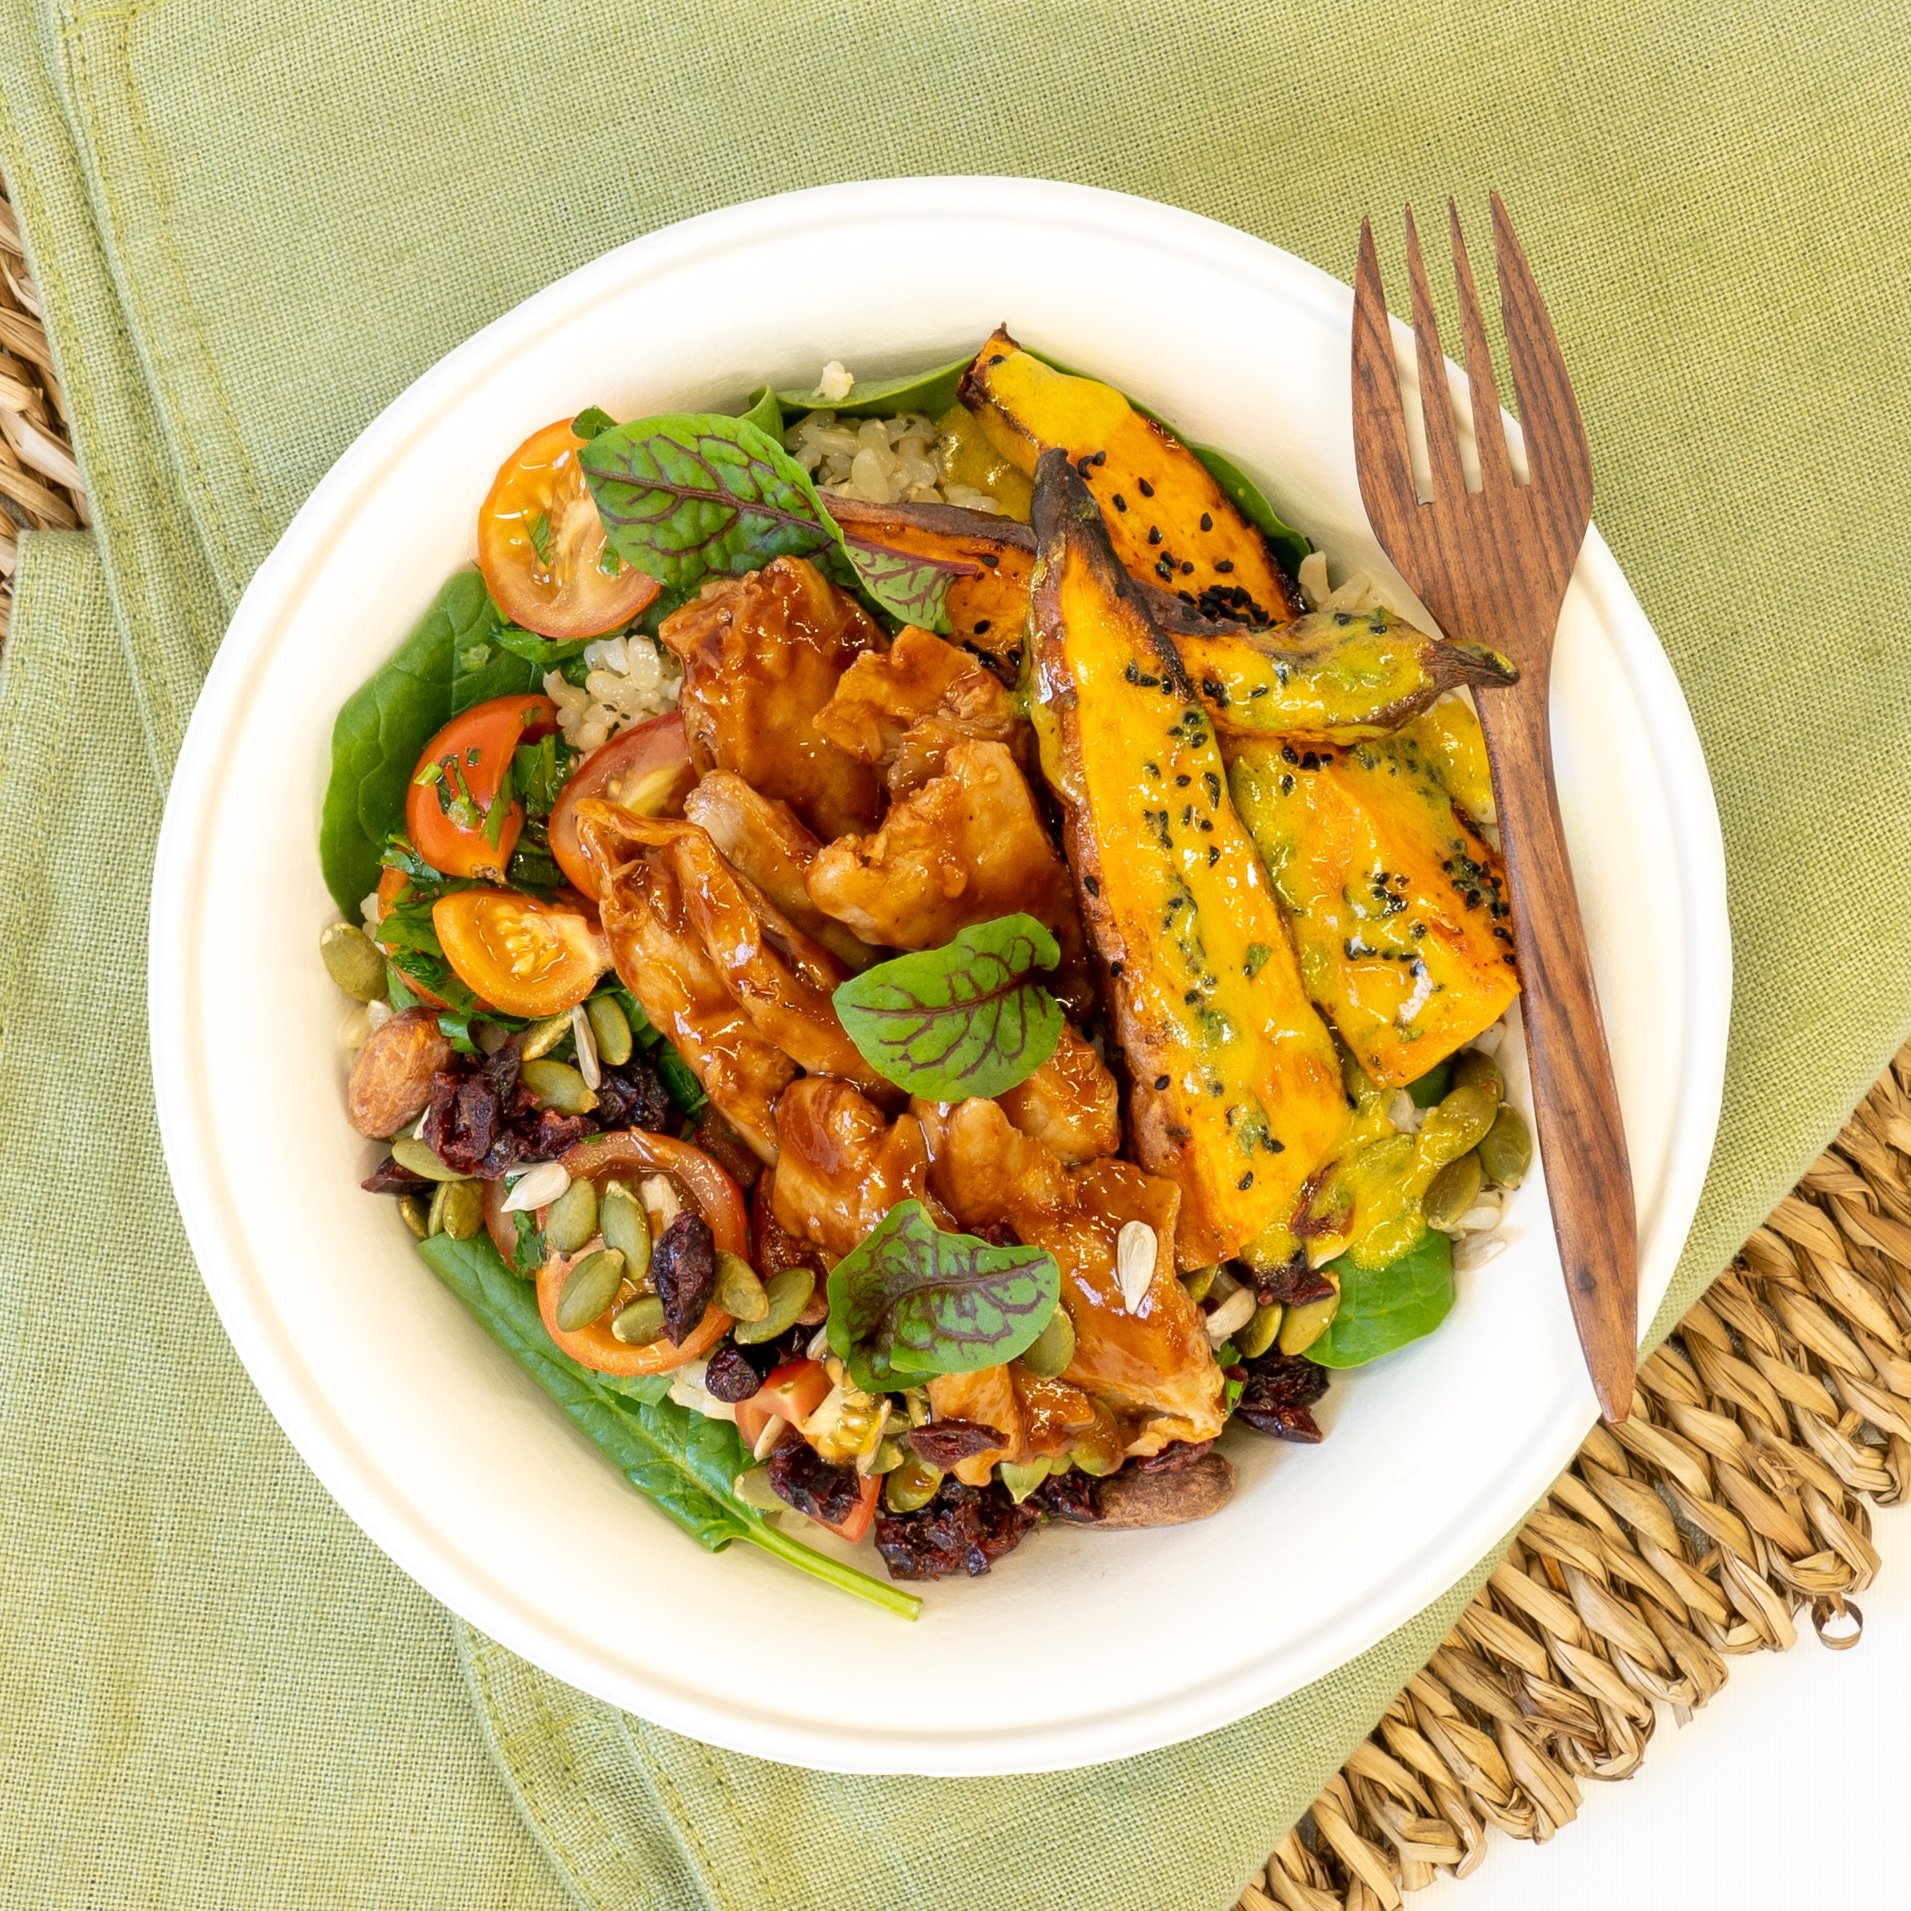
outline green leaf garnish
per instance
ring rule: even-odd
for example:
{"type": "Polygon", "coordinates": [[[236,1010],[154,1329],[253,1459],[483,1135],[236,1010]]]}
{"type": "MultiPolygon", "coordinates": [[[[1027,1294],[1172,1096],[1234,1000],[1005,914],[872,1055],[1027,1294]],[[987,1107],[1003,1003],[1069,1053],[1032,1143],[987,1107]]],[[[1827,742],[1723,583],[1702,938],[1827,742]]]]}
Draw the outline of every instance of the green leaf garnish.
{"type": "Polygon", "coordinates": [[[876,1229],[831,1271],[828,1280],[828,1345],[844,1361],[857,1385],[870,1392],[907,1388],[933,1375],[971,1372],[1004,1363],[1027,1349],[1045,1328],[1060,1298],[1060,1271],[1047,1251],[1024,1246],[996,1247],[973,1236],[939,1230],[920,1201],[911,1199],[895,1205],[876,1229]]]}
{"type": "Polygon", "coordinates": [[[972,362],[973,354],[947,364],[921,372],[872,381],[856,380],[847,399],[832,400],[819,391],[778,390],[773,394],[782,408],[795,412],[826,410],[845,417],[921,413],[933,421],[955,403],[958,383],[972,362]]]}
{"type": "Polygon", "coordinates": [[[668,1398],[669,1376],[621,1378],[589,1371],[554,1346],[541,1321],[534,1285],[511,1274],[483,1231],[466,1241],[442,1233],[419,1244],[419,1251],[436,1276],[463,1301],[493,1338],[636,1489],[700,1545],[718,1552],[737,1540],[751,1544],[814,1578],[907,1619],[921,1610],[917,1596],[819,1553],[776,1528],[735,1493],[735,1481],[750,1459],[733,1425],[698,1414],[668,1398]]]}
{"type": "Polygon", "coordinates": [[[948,582],[975,569],[964,561],[928,560],[845,535],[828,512],[807,473],[769,433],[747,420],[720,414],[671,414],[642,419],[599,433],[578,458],[599,510],[610,548],[673,592],[687,594],[707,576],[752,570],[784,555],[812,557],[839,551],[853,568],[861,586],[882,609],[900,620],[946,631],[948,582]]]}
{"type": "Polygon", "coordinates": [[[1364,1269],[1348,1254],[1328,1264],[1340,1277],[1340,1303],[1326,1331],[1306,1351],[1307,1357],[1330,1369],[1363,1365],[1433,1332],[1447,1316],[1455,1300],[1450,1239],[1445,1233],[1429,1228],[1412,1247],[1377,1269],[1364,1269]]]}
{"type": "Polygon", "coordinates": [[[528,534],[540,564],[548,565],[551,542],[551,531],[548,515],[540,511],[531,520],[528,527],[528,534]]]}
{"type": "Polygon", "coordinates": [[[903,955],[869,969],[838,986],[832,1000],[845,1029],[864,1059],[889,1081],[924,1099],[943,1101],[1000,1095],[1024,1080],[1054,1052],[1064,1021],[1058,1004],[1031,976],[1033,970],[1054,968],[1060,953],[1053,935],[1031,915],[1019,913],[967,928],[942,948],[903,955]]]}
{"type": "Polygon", "coordinates": [[[574,435],[587,442],[614,426],[616,421],[602,407],[592,406],[587,408],[571,422],[574,435]]]}

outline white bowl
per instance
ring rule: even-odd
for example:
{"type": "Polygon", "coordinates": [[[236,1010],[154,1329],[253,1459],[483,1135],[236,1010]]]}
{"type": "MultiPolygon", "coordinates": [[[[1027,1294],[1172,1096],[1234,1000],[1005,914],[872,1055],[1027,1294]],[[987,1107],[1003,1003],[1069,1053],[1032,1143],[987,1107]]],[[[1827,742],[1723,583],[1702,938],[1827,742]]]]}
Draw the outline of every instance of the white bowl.
{"type": "MultiPolygon", "coordinates": [[[[344,1003],[315,957],[329,905],[314,848],[333,712],[396,646],[448,573],[473,558],[475,510],[496,463],[535,426],[598,402],[617,414],[736,405],[762,379],[806,385],[830,357],[867,376],[948,360],[1005,319],[1019,336],[1146,399],[1195,438],[1230,450],[1338,564],[1385,568],[1358,501],[1348,424],[1349,290],[1243,233],[1159,205],[1064,185],[971,179],[850,184],[743,205],[637,240],[553,285],[451,353],[367,428],[306,503],[246,593],[193,718],[167,807],[153,898],[150,1021],[167,1163],[206,1283],[240,1355],[292,1441],[352,1517],[422,1585],[494,1637],[571,1683],[699,1739],[820,1768],[975,1775],[1083,1764],[1142,1751],[1236,1720],[1360,1653],[1446,1588],[1519,1519],[1568,1459],[1593,1414],[1536,1176],[1510,1204],[1507,1252],[1471,1277],[1438,1335],[1333,1384],[1327,1443],[1311,1450],[1235,1435],[1242,1490],[1222,1515],[1195,1527],[1134,1534],[1044,1530],[986,1579],[930,1586],[914,1626],[815,1585],[745,1547],[707,1556],[634,1495],[423,1267],[388,1204],[357,1192],[366,1152],[342,1115],[344,1003]]],[[[1706,770],[1676,680],[1613,558],[1595,532],[1581,559],[1559,636],[1554,702],[1560,793],[1610,1027],[1638,1191],[1644,1321],[1663,1296],[1694,1208],[1715,1131],[1730,988],[1722,851],[1706,770]]]]}

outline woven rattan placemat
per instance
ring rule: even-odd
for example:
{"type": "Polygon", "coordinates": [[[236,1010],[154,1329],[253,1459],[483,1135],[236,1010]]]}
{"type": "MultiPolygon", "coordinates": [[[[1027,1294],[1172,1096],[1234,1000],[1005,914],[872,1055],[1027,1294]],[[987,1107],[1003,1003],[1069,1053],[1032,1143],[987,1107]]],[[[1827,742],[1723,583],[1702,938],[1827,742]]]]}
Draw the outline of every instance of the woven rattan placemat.
{"type": "MultiPolygon", "coordinates": [[[[1826,1646],[1856,1645],[1863,1621],[1850,1596],[1868,1585],[1879,1563],[1869,1539],[1871,1505],[1896,1503],[1911,1487],[1911,1045],[1905,1048],[1835,1141],[1641,1372],[1631,1420],[1593,1433],[1455,1629],[1243,1892],[1236,1911],[1378,1911],[1446,1871],[1465,1877],[1487,1857],[1487,1828],[1544,1841],[1579,1813],[1583,1781],[1627,1778],[1640,1766],[1663,1707],[1682,1722],[1725,1684],[1731,1655],[1791,1647],[1803,1612],[1826,1646]]],[[[63,404],[12,209],[0,196],[0,641],[6,633],[19,528],[73,528],[89,522],[79,472],[66,438],[63,404]]]]}

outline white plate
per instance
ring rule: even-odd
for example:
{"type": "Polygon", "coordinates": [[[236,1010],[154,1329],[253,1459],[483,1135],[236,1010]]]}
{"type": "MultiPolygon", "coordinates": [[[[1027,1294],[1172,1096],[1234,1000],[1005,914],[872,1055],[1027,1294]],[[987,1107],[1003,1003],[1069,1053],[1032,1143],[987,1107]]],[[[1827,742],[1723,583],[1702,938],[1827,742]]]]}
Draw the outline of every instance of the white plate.
{"type": "MultiPolygon", "coordinates": [[[[1156,1534],[1044,1531],[984,1580],[931,1586],[914,1626],[819,1587],[743,1547],[709,1557],[637,1499],[417,1261],[388,1204],[356,1193],[366,1151],[342,1117],[342,1001],[315,957],[329,905],[313,845],[333,711],[392,651],[449,572],[473,557],[475,510],[496,463],[535,426],[599,402],[616,414],[736,405],[764,377],[805,386],[832,356],[866,376],[948,360],[1006,319],[1019,336],[1110,379],[1240,460],[1338,565],[1380,565],[1357,495],[1348,422],[1349,291],[1308,265],[1236,231],[1150,203],[1064,185],[975,179],[851,184],[740,206],[637,240],[550,287],[451,353],[372,424],[319,486],[247,590],[192,721],[164,820],[152,916],[151,1036],[166,1157],[205,1281],[240,1355],[291,1439],[351,1516],[423,1586],[496,1638],[571,1683],[718,1745],[828,1769],[970,1774],[1053,1768],[1132,1754],[1230,1722],[1338,1666],[1397,1626],[1471,1566],[1547,1487],[1593,1416],[1537,1179],[1511,1204],[1508,1252],[1472,1277],[1438,1335],[1334,1385],[1329,1441],[1313,1450],[1237,1436],[1243,1489],[1217,1519],[1156,1534]],[[1175,1650],[1151,1649],[1162,1615],[1174,1615],[1175,1650]]],[[[1565,608],[1553,691],[1561,796],[1609,1023],[1638,1189],[1644,1321],[1663,1295],[1696,1202],[1717,1118],[1730,984],[1722,850],[1705,767],[1675,679],[1621,572],[1593,533],[1565,608]]]]}

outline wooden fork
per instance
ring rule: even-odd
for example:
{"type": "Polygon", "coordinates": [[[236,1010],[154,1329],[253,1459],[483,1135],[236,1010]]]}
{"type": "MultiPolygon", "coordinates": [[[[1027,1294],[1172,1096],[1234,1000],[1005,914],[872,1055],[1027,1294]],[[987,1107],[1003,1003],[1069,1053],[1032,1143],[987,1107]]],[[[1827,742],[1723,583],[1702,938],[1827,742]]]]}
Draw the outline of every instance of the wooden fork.
{"type": "Polygon", "coordinates": [[[1602,1414],[1611,1423],[1626,1418],[1633,1392],[1637,1337],[1636,1219],[1631,1177],[1613,1074],[1557,804],[1549,730],[1550,665],[1559,612],[1590,518],[1592,483],[1587,442],[1552,324],[1498,194],[1490,201],[1502,312],[1531,476],[1517,482],[1505,437],[1485,326],[1456,210],[1449,200],[1449,222],[1482,489],[1467,491],[1443,353],[1411,209],[1406,212],[1407,251],[1432,497],[1418,498],[1387,310],[1370,222],[1362,223],[1352,342],[1353,424],[1361,493],[1379,541],[1448,637],[1481,640],[1507,653],[1521,671],[1518,683],[1478,697],[1497,805],[1523,989],[1522,1010],[1545,1175],[1572,1311],[1602,1414]]]}

